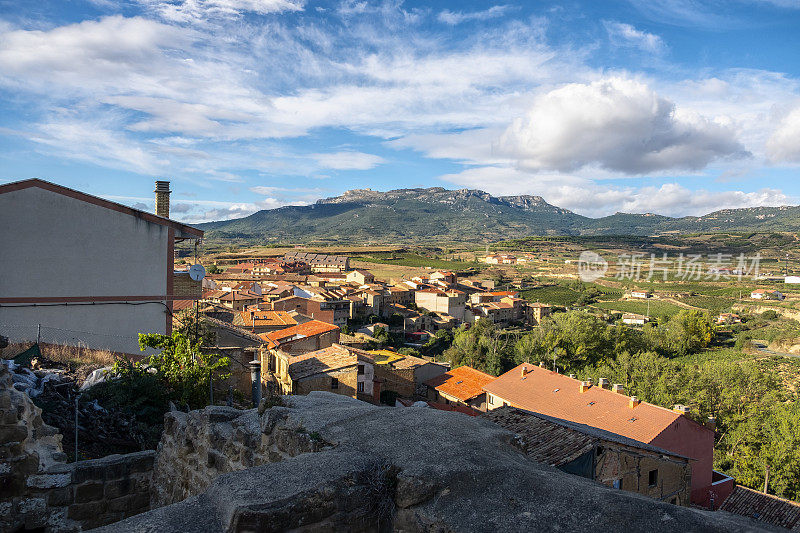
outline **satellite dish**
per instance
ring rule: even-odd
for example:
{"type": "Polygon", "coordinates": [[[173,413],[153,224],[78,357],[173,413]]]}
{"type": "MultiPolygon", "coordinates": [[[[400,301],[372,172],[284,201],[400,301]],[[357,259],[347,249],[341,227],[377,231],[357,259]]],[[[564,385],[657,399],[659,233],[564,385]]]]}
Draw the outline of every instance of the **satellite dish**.
{"type": "Polygon", "coordinates": [[[205,277],[206,273],[205,268],[200,264],[194,264],[189,268],[188,272],[191,279],[195,281],[201,281],[205,277]]]}

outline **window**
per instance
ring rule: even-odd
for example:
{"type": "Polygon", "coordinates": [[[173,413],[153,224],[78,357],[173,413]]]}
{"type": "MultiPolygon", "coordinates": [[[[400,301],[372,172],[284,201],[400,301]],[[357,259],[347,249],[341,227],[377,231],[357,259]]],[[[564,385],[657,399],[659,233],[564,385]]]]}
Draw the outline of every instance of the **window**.
{"type": "Polygon", "coordinates": [[[597,446],[596,451],[596,456],[599,457],[604,453],[604,447],[602,446],[597,446]]]}
{"type": "Polygon", "coordinates": [[[339,383],[337,378],[331,378],[331,389],[338,389],[339,383]]]}
{"type": "Polygon", "coordinates": [[[612,486],[616,489],[622,490],[623,486],[623,480],[621,479],[615,479],[617,480],[613,480],[612,486]]]}
{"type": "Polygon", "coordinates": [[[658,481],[658,469],[649,471],[648,478],[648,483],[650,487],[653,487],[657,485],[658,481]]]}
{"type": "Polygon", "coordinates": [[[358,375],[363,375],[365,372],[365,365],[358,365],[358,375]]]}
{"type": "Polygon", "coordinates": [[[357,385],[357,391],[363,393],[364,391],[364,382],[358,382],[357,385]]]}
{"type": "Polygon", "coordinates": [[[494,403],[494,399],[492,395],[488,395],[488,401],[489,405],[493,405],[494,403]]]}

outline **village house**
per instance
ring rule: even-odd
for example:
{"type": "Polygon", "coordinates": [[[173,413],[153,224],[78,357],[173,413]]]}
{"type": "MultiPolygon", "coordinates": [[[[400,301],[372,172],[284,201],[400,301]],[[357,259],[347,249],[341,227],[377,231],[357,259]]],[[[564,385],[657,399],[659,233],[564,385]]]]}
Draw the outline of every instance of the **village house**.
{"type": "Polygon", "coordinates": [[[621,319],[624,324],[642,326],[651,320],[647,316],[639,314],[631,313],[624,313],[621,318],[621,319]]]}
{"type": "Polygon", "coordinates": [[[750,296],[752,299],[775,300],[784,300],[784,295],[777,290],[759,289],[752,291],[750,296]]]}
{"type": "Polygon", "coordinates": [[[0,324],[15,326],[4,331],[13,342],[36,341],[40,335],[42,342],[79,343],[87,348],[139,355],[138,333],[171,333],[173,300],[200,299],[202,282],[190,279],[186,272],[174,273],[174,252],[177,242],[201,240],[203,231],[169,219],[169,181],[156,182],[156,214],[149,213],[38,179],[32,179],[0,185],[0,248],[3,259],[3,272],[0,280],[0,324]]]}
{"type": "Polygon", "coordinates": [[[356,269],[351,271],[346,274],[346,282],[350,282],[355,283],[360,286],[362,285],[369,284],[374,282],[375,278],[373,274],[367,270],[360,269],[356,269]]]}
{"type": "Polygon", "coordinates": [[[458,290],[422,289],[415,292],[415,302],[417,306],[428,311],[445,313],[456,318],[457,320],[462,321],[464,317],[466,298],[466,294],[458,290]]]}
{"type": "Polygon", "coordinates": [[[453,272],[447,271],[437,271],[430,274],[429,279],[433,282],[438,282],[443,284],[447,286],[451,286],[455,284],[457,280],[457,276],[453,272]]]}
{"type": "Polygon", "coordinates": [[[253,274],[260,277],[267,276],[290,274],[306,275],[311,273],[311,268],[307,263],[300,261],[286,261],[275,258],[271,258],[253,265],[252,270],[253,274]]]}
{"type": "Polygon", "coordinates": [[[345,272],[350,270],[349,258],[345,256],[320,254],[308,252],[289,252],[284,255],[285,262],[292,262],[294,261],[307,263],[314,272],[345,272]]]}
{"type": "Polygon", "coordinates": [[[646,299],[651,297],[651,293],[649,291],[643,290],[632,290],[630,293],[630,298],[642,299],[646,299]]]}
{"type": "Polygon", "coordinates": [[[532,459],[569,473],[593,480],[609,487],[636,493],[673,504],[686,506],[690,505],[692,468],[687,457],[601,429],[511,407],[504,407],[487,412],[483,417],[515,433],[517,445],[532,459]]]}
{"type": "Polygon", "coordinates": [[[533,303],[526,303],[524,307],[524,316],[525,322],[532,325],[536,325],[540,324],[543,318],[550,315],[552,311],[552,307],[549,305],[535,302],[533,303]]]}
{"type": "Polygon", "coordinates": [[[716,320],[717,325],[729,325],[737,323],[741,323],[741,319],[739,315],[734,313],[721,313],[716,320]]]}
{"type": "MultiPolygon", "coordinates": [[[[266,349],[291,355],[295,355],[328,347],[339,340],[340,329],[336,326],[316,320],[312,320],[287,328],[258,335],[266,344],[266,349]]],[[[274,361],[268,361],[267,368],[275,368],[274,361]]]]}
{"type": "Polygon", "coordinates": [[[249,291],[240,291],[234,290],[232,291],[225,291],[224,295],[218,297],[218,302],[223,306],[231,309],[235,311],[243,311],[246,307],[258,304],[261,298],[260,296],[249,291]]]}
{"type": "Polygon", "coordinates": [[[305,395],[313,391],[325,391],[374,402],[374,363],[363,351],[338,344],[334,344],[329,347],[280,360],[279,365],[274,374],[282,394],[305,395]]]}
{"type": "Polygon", "coordinates": [[[297,315],[292,312],[265,310],[257,309],[247,309],[239,312],[234,315],[233,324],[248,330],[254,333],[265,333],[288,328],[298,324],[297,315]]]}
{"type": "Polygon", "coordinates": [[[387,350],[369,351],[369,356],[375,364],[375,378],[382,381],[382,390],[406,398],[425,397],[427,393],[425,383],[449,370],[446,366],[414,356],[398,354],[387,350]]]}
{"type": "Polygon", "coordinates": [[[449,405],[463,405],[483,412],[487,411],[486,394],[483,387],[493,381],[496,377],[466,366],[461,366],[446,372],[426,382],[428,399],[434,402],[440,402],[449,405]]]}
{"type": "Polygon", "coordinates": [[[389,305],[400,305],[405,306],[413,302],[414,298],[413,293],[409,288],[401,286],[391,286],[387,288],[384,297],[384,304],[389,305]]]}
{"type": "Polygon", "coordinates": [[[278,311],[293,311],[316,320],[326,322],[341,327],[345,326],[350,315],[351,302],[347,299],[326,301],[314,298],[308,298],[297,296],[289,296],[272,302],[272,309],[278,311]]]}
{"type": "MultiPolygon", "coordinates": [[[[614,385],[613,390],[609,390],[607,379],[594,387],[591,382],[582,382],[544,368],[523,363],[485,386],[488,409],[495,409],[506,405],[598,428],[654,446],[692,459],[692,486],[691,501],[699,505],[708,506],[712,486],[721,475],[713,472],[714,429],[697,423],[687,416],[689,410],[684,406],[676,406],[672,410],[653,405],[625,395],[622,385],[614,385]]],[[[721,493],[732,490],[732,486],[714,485],[714,493],[721,493]]]]}

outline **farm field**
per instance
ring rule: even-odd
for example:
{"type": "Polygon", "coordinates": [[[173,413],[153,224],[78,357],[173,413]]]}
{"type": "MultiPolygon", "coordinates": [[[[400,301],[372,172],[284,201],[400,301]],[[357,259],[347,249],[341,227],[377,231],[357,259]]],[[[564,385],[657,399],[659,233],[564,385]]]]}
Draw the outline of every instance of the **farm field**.
{"type": "Polygon", "coordinates": [[[603,301],[592,304],[598,308],[608,310],[640,314],[644,315],[649,313],[650,317],[671,316],[684,309],[677,305],[656,300],[644,301],[624,300],[622,301],[603,301]]]}

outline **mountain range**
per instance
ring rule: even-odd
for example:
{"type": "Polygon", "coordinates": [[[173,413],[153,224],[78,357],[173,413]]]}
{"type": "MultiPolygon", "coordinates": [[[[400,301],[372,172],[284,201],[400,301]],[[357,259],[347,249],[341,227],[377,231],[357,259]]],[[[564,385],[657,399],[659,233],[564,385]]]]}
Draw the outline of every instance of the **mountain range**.
{"type": "Polygon", "coordinates": [[[699,217],[690,216],[677,218],[654,214],[635,214],[621,213],[599,218],[590,218],[550,204],[538,196],[523,195],[495,197],[483,191],[466,189],[454,190],[434,187],[430,188],[400,189],[383,192],[366,189],[350,190],[339,196],[319,200],[314,204],[303,206],[290,206],[260,211],[243,218],[198,224],[208,239],[236,239],[263,243],[272,242],[288,243],[316,241],[382,243],[438,241],[486,242],[519,237],[557,235],[644,235],[763,231],[795,231],[800,229],[800,206],[742,208],[721,210],[699,217]]]}

